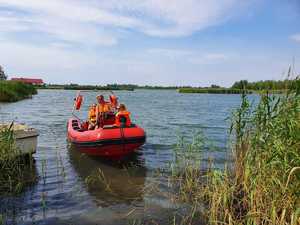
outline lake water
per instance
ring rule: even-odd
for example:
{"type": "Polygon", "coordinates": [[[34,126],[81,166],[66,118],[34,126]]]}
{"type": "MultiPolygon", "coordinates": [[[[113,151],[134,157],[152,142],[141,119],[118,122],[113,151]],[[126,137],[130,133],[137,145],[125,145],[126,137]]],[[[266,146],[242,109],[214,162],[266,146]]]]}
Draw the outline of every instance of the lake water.
{"type": "MultiPolygon", "coordinates": [[[[144,128],[147,134],[147,140],[144,146],[127,162],[122,164],[118,163],[106,162],[79,154],[76,150],[69,148],[66,139],[66,123],[71,114],[74,97],[77,91],[51,90],[39,90],[39,94],[30,99],[24,100],[16,103],[0,104],[0,121],[15,121],[28,124],[39,131],[38,148],[34,155],[36,171],[38,178],[37,182],[27,187],[25,191],[18,196],[8,197],[0,197],[0,214],[5,215],[7,223],[14,224],[139,224],[135,221],[155,221],[159,224],[166,224],[175,213],[180,214],[186,206],[174,204],[162,195],[144,191],[163,178],[156,176],[156,171],[161,168],[167,167],[172,160],[172,149],[176,143],[178,134],[190,137],[196,132],[201,130],[215,148],[205,151],[203,162],[209,157],[215,158],[215,166],[221,168],[228,159],[228,129],[230,122],[228,118],[233,110],[240,104],[240,95],[188,94],[181,94],[173,90],[137,90],[133,92],[120,91],[116,92],[121,103],[125,103],[132,114],[132,118],[134,122],[144,128]],[[101,181],[91,179],[96,176],[101,177],[101,181]]],[[[85,99],[83,111],[79,114],[81,118],[86,118],[88,105],[95,101],[95,96],[100,92],[83,92],[85,99]]]]}

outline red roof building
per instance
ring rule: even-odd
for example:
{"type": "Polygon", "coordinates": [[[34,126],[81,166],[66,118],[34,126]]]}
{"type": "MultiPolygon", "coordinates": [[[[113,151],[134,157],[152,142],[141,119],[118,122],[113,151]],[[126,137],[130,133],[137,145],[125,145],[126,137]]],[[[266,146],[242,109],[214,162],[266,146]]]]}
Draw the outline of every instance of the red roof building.
{"type": "Polygon", "coordinates": [[[24,78],[11,78],[11,80],[16,81],[22,82],[27,84],[38,85],[43,85],[44,83],[42,79],[38,79],[24,78]]]}

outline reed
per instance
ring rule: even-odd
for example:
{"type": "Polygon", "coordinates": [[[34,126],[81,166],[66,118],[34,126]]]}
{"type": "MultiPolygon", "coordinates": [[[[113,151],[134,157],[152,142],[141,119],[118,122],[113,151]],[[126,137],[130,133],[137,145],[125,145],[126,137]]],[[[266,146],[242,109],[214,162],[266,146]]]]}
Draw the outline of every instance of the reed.
{"type": "Polygon", "coordinates": [[[7,127],[2,128],[0,131],[0,195],[7,195],[19,193],[23,190],[26,184],[34,182],[36,178],[33,172],[33,163],[31,158],[21,157],[20,156],[18,148],[15,145],[13,127],[13,122],[11,125],[7,127]]]}
{"type": "Polygon", "coordinates": [[[25,84],[20,82],[12,81],[0,81],[0,102],[13,102],[18,101],[23,99],[28,98],[35,94],[37,94],[37,91],[35,87],[31,85],[25,84]]]}
{"type": "MultiPolygon", "coordinates": [[[[172,178],[177,186],[177,199],[192,204],[194,209],[191,213],[194,222],[201,219],[195,214],[202,204],[207,208],[202,215],[209,224],[263,224],[294,225],[300,224],[300,147],[300,81],[297,81],[297,88],[280,95],[273,95],[266,92],[261,94],[260,102],[254,107],[250,104],[247,96],[243,93],[241,106],[233,113],[231,131],[235,139],[232,149],[234,160],[232,165],[225,166],[224,170],[215,170],[212,163],[206,171],[199,170],[199,165],[191,163],[189,153],[192,149],[201,155],[201,146],[195,145],[193,141],[184,145],[180,144],[183,148],[184,156],[178,161],[185,165],[180,172],[172,173],[172,178]]],[[[178,157],[178,150],[174,150],[176,157],[178,157]]],[[[176,159],[174,164],[178,165],[176,159]]]]}

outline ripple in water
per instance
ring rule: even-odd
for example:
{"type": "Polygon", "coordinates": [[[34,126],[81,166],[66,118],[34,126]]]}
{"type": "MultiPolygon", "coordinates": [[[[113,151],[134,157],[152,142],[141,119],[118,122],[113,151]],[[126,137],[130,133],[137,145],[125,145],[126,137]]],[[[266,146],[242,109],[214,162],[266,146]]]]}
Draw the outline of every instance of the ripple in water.
{"type": "MultiPolygon", "coordinates": [[[[146,189],[156,182],[156,170],[168,165],[172,159],[172,149],[177,141],[176,135],[180,133],[190,138],[200,128],[216,148],[212,150],[206,149],[203,156],[204,163],[211,157],[215,158],[216,165],[221,168],[227,158],[228,135],[229,117],[233,109],[238,106],[240,99],[239,95],[185,94],[180,94],[175,91],[139,90],[132,92],[121,91],[116,93],[119,97],[120,101],[125,103],[132,113],[134,122],[138,124],[147,131],[147,143],[127,163],[119,164],[85,156],[80,154],[74,149],[69,149],[66,140],[66,122],[70,116],[76,91],[50,90],[40,90],[39,94],[30,99],[8,104],[0,104],[0,121],[8,121],[15,120],[29,125],[38,129],[40,134],[37,153],[34,155],[36,171],[38,178],[36,183],[27,187],[23,193],[17,196],[0,198],[0,214],[5,214],[8,224],[119,224],[126,219],[131,221],[152,219],[163,222],[168,220],[173,211],[183,210],[185,207],[178,207],[162,196],[144,193],[146,189]]],[[[96,92],[84,92],[85,97],[84,110],[79,114],[83,119],[86,115],[88,106],[95,101],[96,92]]]]}

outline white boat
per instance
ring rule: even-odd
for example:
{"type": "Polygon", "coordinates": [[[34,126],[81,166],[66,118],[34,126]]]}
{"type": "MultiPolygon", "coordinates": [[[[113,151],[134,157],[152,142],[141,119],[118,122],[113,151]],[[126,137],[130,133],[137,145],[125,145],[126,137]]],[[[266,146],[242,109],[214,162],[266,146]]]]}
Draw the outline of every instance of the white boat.
{"type": "MultiPolygon", "coordinates": [[[[21,124],[14,124],[11,129],[12,129],[14,134],[13,136],[15,140],[15,144],[17,148],[20,153],[20,155],[31,155],[35,153],[37,148],[37,141],[38,133],[36,129],[28,127],[27,125],[21,124]]],[[[5,124],[0,124],[0,129],[5,127],[9,127],[11,125],[5,124]]]]}

